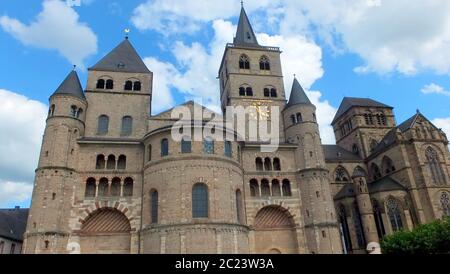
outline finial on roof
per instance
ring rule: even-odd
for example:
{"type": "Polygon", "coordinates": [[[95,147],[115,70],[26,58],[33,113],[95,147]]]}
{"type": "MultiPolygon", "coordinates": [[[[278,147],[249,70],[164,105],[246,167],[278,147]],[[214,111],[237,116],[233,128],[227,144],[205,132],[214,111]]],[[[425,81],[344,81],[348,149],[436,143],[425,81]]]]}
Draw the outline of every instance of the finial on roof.
{"type": "Polygon", "coordinates": [[[418,108],[416,111],[417,114],[420,114],[420,110],[418,108]]]}
{"type": "Polygon", "coordinates": [[[73,71],[77,70],[76,69],[76,65],[73,65],[73,71]]]}
{"type": "Polygon", "coordinates": [[[244,5],[244,1],[242,0],[241,1],[241,7],[245,6],[244,5]]]}
{"type": "Polygon", "coordinates": [[[129,37],[130,30],[131,29],[127,28],[124,30],[125,34],[125,39],[128,39],[129,37]]]}

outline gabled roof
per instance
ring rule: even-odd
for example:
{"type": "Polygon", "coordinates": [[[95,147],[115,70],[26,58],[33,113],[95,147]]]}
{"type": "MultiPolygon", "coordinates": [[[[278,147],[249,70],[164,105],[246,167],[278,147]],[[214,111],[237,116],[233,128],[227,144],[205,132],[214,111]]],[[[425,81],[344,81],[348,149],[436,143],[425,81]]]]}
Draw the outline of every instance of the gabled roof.
{"type": "Polygon", "coordinates": [[[369,193],[373,193],[390,191],[394,191],[398,190],[402,191],[406,191],[405,187],[401,185],[401,184],[390,177],[385,177],[369,184],[368,185],[369,193]]]}
{"type": "Polygon", "coordinates": [[[23,241],[23,235],[26,229],[27,220],[29,211],[28,209],[23,209],[18,208],[14,209],[0,209],[0,237],[2,237],[17,241],[23,241]]]}
{"type": "Polygon", "coordinates": [[[187,108],[191,109],[191,113],[193,113],[194,107],[198,107],[201,108],[204,113],[208,113],[216,115],[214,116],[217,117],[222,117],[222,114],[216,112],[200,104],[199,104],[192,100],[186,102],[169,109],[157,114],[152,116],[152,118],[157,118],[162,117],[168,115],[170,116],[171,112],[178,107],[184,106],[185,107],[189,107],[187,108]]]}
{"type": "Polygon", "coordinates": [[[150,73],[150,71],[145,64],[132,45],[128,39],[126,39],[104,57],[96,64],[88,70],[107,71],[118,72],[141,73],[150,73]]]}
{"type": "Polygon", "coordinates": [[[348,151],[343,148],[336,145],[322,145],[324,153],[325,159],[327,161],[345,160],[352,161],[362,161],[362,160],[359,156],[348,151]]]}
{"type": "Polygon", "coordinates": [[[346,183],[339,192],[334,196],[334,200],[339,200],[345,198],[352,197],[356,196],[355,195],[354,187],[352,183],[346,183]]]}
{"type": "Polygon", "coordinates": [[[293,84],[291,92],[289,101],[286,107],[288,107],[299,104],[303,104],[312,105],[311,101],[309,99],[304,90],[296,78],[294,78],[293,84]]]}
{"type": "Polygon", "coordinates": [[[373,107],[388,108],[393,109],[393,107],[384,104],[374,100],[367,98],[361,98],[345,97],[341,103],[341,104],[333,120],[332,124],[334,124],[338,118],[339,118],[349,110],[353,107],[373,107]]]}
{"type": "Polygon", "coordinates": [[[244,8],[242,6],[241,10],[238,26],[235,38],[234,39],[234,45],[238,46],[242,46],[259,47],[259,45],[255,34],[249,20],[244,8]]]}
{"type": "Polygon", "coordinates": [[[85,99],[85,96],[78,76],[75,70],[72,70],[69,74],[53,94],[52,96],[58,94],[69,95],[74,96],[81,99],[85,99]]]}

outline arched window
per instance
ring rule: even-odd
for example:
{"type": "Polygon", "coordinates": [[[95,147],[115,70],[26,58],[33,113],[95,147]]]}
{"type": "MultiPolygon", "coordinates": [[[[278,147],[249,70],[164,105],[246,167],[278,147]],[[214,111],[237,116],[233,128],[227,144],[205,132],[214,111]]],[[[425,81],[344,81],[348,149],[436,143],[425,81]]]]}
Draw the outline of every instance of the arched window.
{"type": "Polygon", "coordinates": [[[297,113],[296,115],[296,119],[297,123],[299,123],[303,122],[302,114],[301,113],[297,113]]]}
{"type": "Polygon", "coordinates": [[[268,88],[264,88],[264,92],[262,93],[264,93],[264,97],[270,97],[270,89],[268,88]]]}
{"type": "Polygon", "coordinates": [[[296,124],[297,122],[296,117],[293,113],[293,115],[291,115],[291,120],[292,124],[296,124]]]}
{"type": "Polygon", "coordinates": [[[388,174],[395,171],[396,170],[395,166],[393,162],[389,157],[385,156],[383,159],[382,164],[382,168],[385,174],[388,174]]]}
{"type": "Polygon", "coordinates": [[[105,135],[108,133],[109,127],[109,117],[105,115],[100,115],[98,119],[98,123],[97,134],[101,135],[105,135]]]}
{"type": "Polygon", "coordinates": [[[241,55],[239,61],[239,67],[240,69],[244,69],[249,70],[250,68],[250,61],[247,55],[241,55]]]}
{"type": "Polygon", "coordinates": [[[357,238],[358,246],[361,248],[365,248],[366,246],[366,242],[364,233],[363,228],[362,221],[360,213],[359,208],[356,201],[355,201],[352,206],[353,221],[354,223],[356,236],[357,238]]]}
{"type": "Polygon", "coordinates": [[[168,156],[169,152],[169,146],[168,139],[163,139],[161,142],[161,157],[163,157],[168,156]]]}
{"type": "Polygon", "coordinates": [[[108,183],[108,179],[106,178],[101,178],[99,182],[98,189],[98,197],[104,197],[108,196],[108,187],[109,187],[108,183]]]}
{"type": "Polygon", "coordinates": [[[208,197],[208,188],[205,184],[201,183],[198,183],[193,186],[192,193],[192,214],[193,218],[208,218],[208,212],[209,214],[208,205],[209,204],[208,197]]]}
{"type": "Polygon", "coordinates": [[[54,103],[53,105],[50,106],[52,107],[50,107],[48,116],[50,117],[54,115],[55,107],[54,103]]]}
{"type": "Polygon", "coordinates": [[[133,179],[128,177],[124,181],[123,192],[123,196],[128,197],[134,196],[133,195],[133,191],[134,183],[133,179]]]}
{"type": "Polygon", "coordinates": [[[380,113],[376,115],[377,120],[377,124],[380,125],[384,125],[388,124],[386,122],[386,116],[382,113],[380,113]]]}
{"type": "Polygon", "coordinates": [[[266,159],[265,157],[264,164],[264,170],[267,171],[271,171],[272,169],[272,164],[271,159],[267,157],[266,159]]]}
{"type": "Polygon", "coordinates": [[[243,209],[242,198],[242,194],[240,190],[236,190],[236,206],[237,222],[240,224],[244,223],[243,222],[243,209]]]}
{"type": "Polygon", "coordinates": [[[214,154],[214,141],[210,138],[205,138],[203,142],[203,149],[205,154],[214,154]]]}
{"type": "Polygon", "coordinates": [[[365,113],[364,116],[366,125],[371,125],[375,124],[373,122],[373,117],[371,113],[365,113]]]}
{"type": "Polygon", "coordinates": [[[86,197],[95,197],[96,189],[96,180],[93,178],[89,178],[86,183],[85,196],[86,197]]]}
{"type": "Polygon", "coordinates": [[[112,170],[116,168],[116,159],[114,155],[109,155],[107,161],[107,169],[112,170]]]}
{"type": "Polygon", "coordinates": [[[282,186],[283,196],[292,196],[291,185],[289,180],[285,179],[284,181],[283,179],[282,186]]]}
{"type": "Polygon", "coordinates": [[[270,97],[275,98],[277,98],[278,97],[277,90],[274,88],[273,87],[270,91],[270,97]]]}
{"type": "Polygon", "coordinates": [[[232,143],[230,141],[226,141],[224,147],[224,155],[227,157],[232,158],[232,143]]]}
{"type": "Polygon", "coordinates": [[[103,79],[98,79],[97,82],[96,88],[99,89],[105,89],[105,80],[103,79]]]}
{"type": "Polygon", "coordinates": [[[159,196],[157,191],[156,190],[152,190],[150,195],[151,197],[151,223],[153,224],[157,224],[158,222],[158,214],[159,196]]]}
{"type": "Polygon", "coordinates": [[[347,171],[341,166],[340,166],[336,169],[335,174],[335,181],[340,182],[348,182],[349,180],[349,176],[347,171]]]}
{"type": "Polygon", "coordinates": [[[339,221],[342,238],[343,246],[345,252],[343,252],[347,254],[351,252],[352,252],[352,246],[350,232],[348,224],[347,215],[345,207],[342,203],[338,207],[339,221]]]}
{"type": "Polygon", "coordinates": [[[273,165],[274,170],[277,171],[281,171],[281,167],[280,160],[279,158],[274,158],[273,165]]]}
{"type": "Polygon", "coordinates": [[[147,148],[147,158],[149,162],[152,160],[152,146],[150,143],[147,148]]]}
{"type": "Polygon", "coordinates": [[[272,181],[272,196],[277,197],[281,196],[281,185],[279,181],[275,179],[273,180],[272,181]]]}
{"type": "Polygon", "coordinates": [[[268,58],[269,57],[263,56],[260,59],[260,70],[265,70],[270,71],[270,62],[268,58]]]}
{"type": "Polygon", "coordinates": [[[130,116],[126,116],[122,118],[122,125],[121,132],[121,136],[130,136],[132,133],[133,118],[130,116]]]}
{"type": "Polygon", "coordinates": [[[252,87],[247,87],[246,90],[246,96],[250,96],[249,97],[253,96],[253,91],[252,87]]]}
{"type": "Polygon", "coordinates": [[[253,197],[259,197],[259,185],[257,180],[256,179],[252,179],[251,181],[250,179],[250,196],[253,197]]]}
{"type": "Polygon", "coordinates": [[[121,179],[116,177],[117,178],[113,178],[111,185],[111,188],[110,193],[112,197],[119,197],[120,195],[121,183],[121,179]]]}
{"type": "Polygon", "coordinates": [[[263,166],[263,162],[261,158],[259,156],[258,159],[257,157],[255,161],[256,165],[256,170],[258,171],[262,171],[264,170],[263,166]]]}
{"type": "Polygon", "coordinates": [[[428,167],[434,184],[439,186],[446,185],[446,182],[444,172],[440,163],[440,161],[437,153],[432,147],[428,147],[425,152],[428,163],[428,167]]]}
{"type": "Polygon", "coordinates": [[[128,80],[128,81],[125,82],[125,85],[124,90],[129,91],[131,91],[133,88],[133,82],[128,80]]]}
{"type": "Polygon", "coordinates": [[[372,177],[374,181],[377,180],[382,177],[381,171],[380,170],[378,166],[374,163],[372,163],[371,168],[372,177]]]}
{"type": "Polygon", "coordinates": [[[372,200],[373,209],[375,221],[376,226],[379,239],[381,239],[383,238],[385,234],[385,230],[383,221],[381,209],[377,200],[372,200]]]}
{"type": "Polygon", "coordinates": [[[263,179],[261,182],[261,196],[264,197],[269,197],[270,195],[270,185],[268,180],[267,179],[263,179]]]}
{"type": "Polygon", "coordinates": [[[239,90],[239,95],[242,96],[246,96],[246,91],[245,87],[240,87],[239,90]]]}
{"type": "Polygon", "coordinates": [[[83,109],[81,108],[79,108],[76,113],[76,118],[80,118],[83,112],[83,109]]]}
{"type": "Polygon", "coordinates": [[[184,136],[181,141],[181,151],[183,154],[190,153],[191,153],[192,149],[192,144],[190,140],[189,141],[189,137],[185,136],[184,136]]]}
{"type": "Polygon", "coordinates": [[[124,155],[120,155],[118,159],[117,168],[117,169],[121,170],[125,170],[126,168],[126,156],[124,155]]]}
{"type": "Polygon", "coordinates": [[[388,216],[391,223],[392,229],[394,232],[403,229],[403,225],[401,209],[397,200],[391,197],[389,197],[386,203],[386,205],[388,212],[388,216]]]}
{"type": "Polygon", "coordinates": [[[106,89],[110,90],[114,88],[114,84],[113,80],[109,79],[106,81],[106,89]]]}
{"type": "Polygon", "coordinates": [[[70,111],[70,116],[72,117],[76,117],[77,115],[77,108],[78,110],[77,106],[73,105],[72,104],[70,111]]]}
{"type": "Polygon", "coordinates": [[[96,169],[105,169],[105,165],[106,161],[105,160],[105,156],[103,155],[97,155],[96,164],[96,169]]]}
{"type": "Polygon", "coordinates": [[[136,91],[141,91],[141,82],[137,81],[135,83],[134,81],[133,90],[136,91]]]}
{"type": "Polygon", "coordinates": [[[443,212],[443,216],[446,217],[450,216],[450,209],[449,198],[449,194],[446,192],[442,192],[441,195],[440,199],[441,205],[443,212]]]}

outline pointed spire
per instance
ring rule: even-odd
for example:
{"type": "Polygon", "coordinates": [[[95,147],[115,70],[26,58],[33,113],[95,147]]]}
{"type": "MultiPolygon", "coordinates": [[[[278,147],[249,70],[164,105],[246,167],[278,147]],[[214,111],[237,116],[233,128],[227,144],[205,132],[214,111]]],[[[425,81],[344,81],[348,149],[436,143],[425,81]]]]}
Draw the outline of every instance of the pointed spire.
{"type": "Polygon", "coordinates": [[[126,39],[122,42],[96,64],[88,70],[105,71],[119,72],[142,73],[151,73],[147,67],[130,42],[129,39],[126,39]]]}
{"type": "Polygon", "coordinates": [[[52,96],[57,94],[73,96],[81,99],[85,99],[85,96],[78,76],[74,68],[65,79],[53,94],[52,96]]]}
{"type": "Polygon", "coordinates": [[[293,84],[289,101],[286,107],[287,107],[299,104],[303,104],[312,105],[311,101],[309,99],[306,94],[304,90],[301,86],[296,77],[294,80],[293,84]]]}
{"type": "Polygon", "coordinates": [[[247,15],[243,6],[243,2],[241,2],[242,8],[241,6],[241,11],[237,30],[236,35],[234,39],[234,44],[240,46],[246,46],[259,47],[259,45],[255,34],[253,30],[247,15]]]}

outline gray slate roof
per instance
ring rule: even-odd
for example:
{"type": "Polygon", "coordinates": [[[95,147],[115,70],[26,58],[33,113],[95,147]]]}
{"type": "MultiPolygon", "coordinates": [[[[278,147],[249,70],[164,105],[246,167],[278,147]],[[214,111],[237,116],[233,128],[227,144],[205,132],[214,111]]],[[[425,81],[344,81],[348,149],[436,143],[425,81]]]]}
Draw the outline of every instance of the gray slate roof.
{"type": "Polygon", "coordinates": [[[378,107],[394,109],[392,107],[384,104],[368,98],[361,98],[345,97],[341,103],[341,104],[333,120],[332,124],[334,124],[338,118],[339,118],[344,114],[350,109],[353,107],[378,107]]]}
{"type": "Polygon", "coordinates": [[[235,38],[233,44],[237,46],[257,47],[261,47],[259,45],[255,34],[249,20],[244,8],[242,6],[241,10],[238,26],[235,38]]]}
{"type": "Polygon", "coordinates": [[[296,78],[294,78],[293,84],[291,92],[289,101],[286,107],[288,107],[299,104],[305,104],[312,105],[311,101],[309,99],[304,90],[296,78]]]}
{"type": "Polygon", "coordinates": [[[85,96],[78,76],[75,70],[72,70],[69,74],[53,94],[54,95],[58,94],[74,96],[78,98],[85,99],[85,96]]]}
{"type": "Polygon", "coordinates": [[[353,152],[348,151],[343,148],[336,145],[322,145],[326,161],[340,160],[357,161],[362,161],[362,160],[358,155],[351,153],[353,152]]]}
{"type": "Polygon", "coordinates": [[[370,193],[384,192],[387,191],[394,191],[398,190],[405,191],[407,190],[399,183],[390,177],[385,177],[367,185],[370,193]]]}
{"type": "Polygon", "coordinates": [[[150,73],[150,71],[145,64],[132,45],[127,38],[103,58],[99,62],[88,70],[107,71],[118,72],[141,73],[150,73]]]}
{"type": "Polygon", "coordinates": [[[354,187],[352,183],[346,183],[339,192],[334,196],[334,200],[338,200],[349,197],[354,197],[355,195],[354,187]]]}
{"type": "Polygon", "coordinates": [[[15,209],[0,209],[0,237],[7,238],[16,241],[23,241],[23,235],[26,229],[27,220],[29,211],[29,209],[22,209],[19,208],[15,209]]]}

